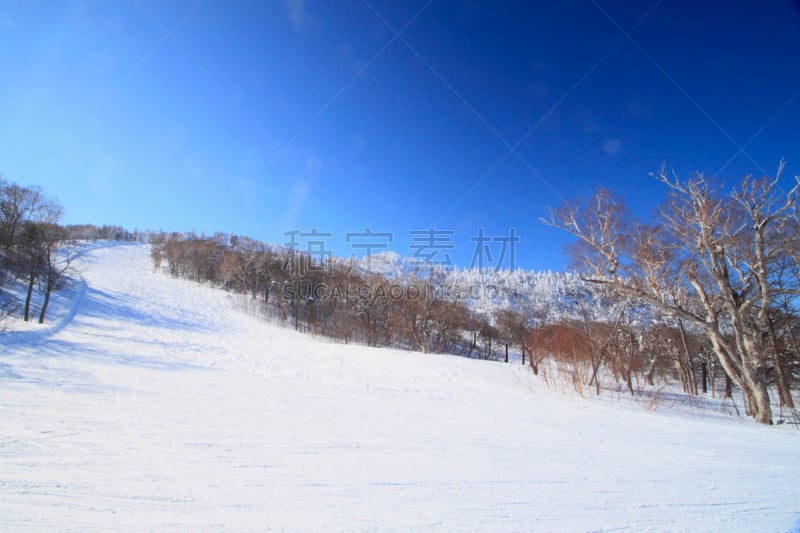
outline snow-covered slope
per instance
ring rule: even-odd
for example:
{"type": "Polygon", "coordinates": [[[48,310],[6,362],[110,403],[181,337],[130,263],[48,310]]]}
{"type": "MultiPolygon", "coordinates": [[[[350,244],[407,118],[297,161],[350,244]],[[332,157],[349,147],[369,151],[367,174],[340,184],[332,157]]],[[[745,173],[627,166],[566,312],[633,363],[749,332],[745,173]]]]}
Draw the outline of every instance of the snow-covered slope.
{"type": "Polygon", "coordinates": [[[444,530],[553,531],[622,530],[783,531],[796,526],[800,499],[799,430],[786,426],[770,428],[719,414],[664,407],[654,411],[618,398],[584,399],[551,391],[521,366],[329,343],[270,325],[243,313],[226,293],[153,273],[145,245],[97,249],[79,260],[85,284],[74,291],[75,307],[62,307],[51,326],[0,335],[0,529],[117,530],[444,530]]]}

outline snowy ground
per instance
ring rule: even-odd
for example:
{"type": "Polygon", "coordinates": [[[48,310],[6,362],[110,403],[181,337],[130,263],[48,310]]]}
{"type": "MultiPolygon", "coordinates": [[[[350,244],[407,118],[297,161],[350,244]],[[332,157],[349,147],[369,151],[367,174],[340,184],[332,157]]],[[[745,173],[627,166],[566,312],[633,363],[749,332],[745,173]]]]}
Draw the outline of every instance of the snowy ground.
{"type": "Polygon", "coordinates": [[[785,531],[797,527],[800,514],[800,431],[787,425],[769,428],[717,413],[677,407],[649,411],[629,400],[581,398],[552,391],[521,366],[328,343],[265,323],[238,310],[226,293],[152,273],[147,247],[131,245],[96,249],[78,261],[86,284],[73,287],[73,301],[56,302],[53,323],[0,335],[0,530],[32,529],[241,530],[432,530],[563,531],[610,530],[785,531]]]}

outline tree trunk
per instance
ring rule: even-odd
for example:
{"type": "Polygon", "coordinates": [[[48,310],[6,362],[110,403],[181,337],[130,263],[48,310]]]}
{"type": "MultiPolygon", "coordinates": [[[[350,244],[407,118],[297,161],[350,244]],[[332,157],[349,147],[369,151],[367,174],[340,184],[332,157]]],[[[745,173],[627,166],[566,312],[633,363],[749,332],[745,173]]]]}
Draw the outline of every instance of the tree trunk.
{"type": "Polygon", "coordinates": [[[632,385],[632,370],[635,351],[636,347],[635,345],[632,327],[628,325],[628,354],[627,363],[624,367],[626,382],[629,391],[632,396],[635,395],[634,389],[632,385]]]}
{"type": "MultiPolygon", "coordinates": [[[[749,342],[732,343],[728,344],[720,337],[712,335],[711,340],[715,353],[729,380],[735,382],[743,392],[748,403],[749,412],[758,423],[772,424],[771,408],[767,387],[765,373],[758,367],[757,360],[753,354],[757,347],[749,342]],[[739,365],[734,364],[731,355],[727,350],[737,350],[739,365]]],[[[730,397],[729,391],[726,382],[726,397],[730,397]]]]}
{"type": "Polygon", "coordinates": [[[771,318],[768,322],[768,334],[771,353],[776,374],[780,401],[782,406],[789,408],[794,408],[794,402],[791,394],[790,381],[784,364],[781,359],[773,324],[771,318]]]}
{"type": "Polygon", "coordinates": [[[29,279],[25,304],[24,309],[24,321],[29,321],[30,308],[32,297],[33,290],[36,278],[36,272],[32,270],[30,274],[29,279]]]}
{"type": "Polygon", "coordinates": [[[705,360],[701,365],[702,381],[702,391],[705,395],[708,391],[708,364],[705,360]]]}
{"type": "Polygon", "coordinates": [[[683,320],[678,319],[679,330],[681,338],[682,351],[681,361],[682,371],[686,377],[686,393],[696,396],[698,394],[693,362],[691,356],[689,349],[683,320]]]}
{"type": "Polygon", "coordinates": [[[647,371],[645,375],[646,383],[650,386],[654,386],[654,379],[655,371],[658,360],[658,352],[655,350],[651,350],[651,354],[652,358],[648,367],[647,371]]]}
{"type": "Polygon", "coordinates": [[[761,371],[759,376],[752,376],[746,375],[745,379],[750,382],[750,391],[747,392],[750,397],[751,403],[750,407],[754,418],[758,422],[772,425],[772,418],[770,400],[765,377],[761,371]]]}
{"type": "Polygon", "coordinates": [[[39,320],[39,324],[43,324],[48,307],[52,290],[54,283],[48,278],[46,286],[44,302],[40,313],[39,320]]]}
{"type": "Polygon", "coordinates": [[[713,359],[709,359],[707,355],[706,357],[707,363],[709,370],[708,376],[709,380],[709,384],[712,398],[716,398],[716,366],[713,361],[713,359]]]}

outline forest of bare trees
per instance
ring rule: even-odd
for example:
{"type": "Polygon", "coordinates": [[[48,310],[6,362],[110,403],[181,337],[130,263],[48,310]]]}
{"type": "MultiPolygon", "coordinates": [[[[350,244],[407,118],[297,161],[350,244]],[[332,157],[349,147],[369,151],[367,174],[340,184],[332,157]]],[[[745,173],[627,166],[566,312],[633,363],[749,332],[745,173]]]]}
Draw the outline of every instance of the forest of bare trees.
{"type": "Polygon", "coordinates": [[[620,297],[643,302],[670,317],[681,337],[671,340],[667,352],[682,361],[682,379],[688,379],[694,342],[701,343],[733,383],[743,391],[748,411],[759,423],[772,424],[770,389],[776,390],[780,405],[794,408],[791,390],[797,369],[799,328],[796,299],[800,285],[800,225],[796,200],[800,187],[800,176],[786,190],[781,187],[782,162],[775,177],[745,177],[729,188],[700,173],[685,179],[662,170],[652,176],[666,187],[668,196],[651,220],[636,220],[621,200],[603,187],[585,204],[566,203],[552,212],[545,222],[570,233],[576,238],[571,257],[588,282],[609,288],[620,297]]]}
{"type": "Polygon", "coordinates": [[[74,254],[69,244],[77,240],[113,239],[118,240],[134,240],[139,236],[116,226],[72,225],[64,226],[59,224],[64,208],[54,199],[47,196],[40,188],[33,186],[23,186],[0,179],[0,319],[19,312],[24,321],[36,319],[42,324],[45,320],[53,292],[63,285],[69,273],[74,254]],[[16,284],[22,285],[22,298],[15,298],[9,289],[16,284]]]}
{"type": "Polygon", "coordinates": [[[209,238],[176,234],[166,235],[154,235],[152,255],[155,269],[165,268],[171,275],[209,283],[231,292],[246,295],[254,302],[258,302],[261,314],[288,324],[296,329],[330,337],[342,342],[357,342],[373,346],[394,346],[434,353],[447,352],[474,356],[479,348],[465,332],[479,332],[479,326],[473,315],[464,304],[435,297],[429,279],[394,280],[356,268],[351,264],[333,259],[325,264],[315,264],[307,254],[293,250],[279,249],[245,237],[209,238]]]}
{"type": "MultiPolygon", "coordinates": [[[[38,187],[25,187],[0,180],[0,252],[2,263],[0,267],[0,290],[16,282],[23,282],[25,289],[21,312],[25,322],[33,318],[34,290],[39,287],[44,298],[39,308],[38,321],[44,323],[52,291],[57,288],[69,266],[69,255],[56,253],[56,249],[67,240],[65,229],[58,225],[63,209],[56,201],[46,196],[38,187]]],[[[17,302],[3,295],[2,302],[4,315],[19,311],[17,302]]]]}
{"type": "MultiPolygon", "coordinates": [[[[344,342],[498,360],[503,360],[509,349],[536,373],[557,374],[576,391],[600,394],[602,387],[615,386],[621,391],[639,395],[644,387],[673,382],[689,395],[716,391],[730,397],[735,385],[743,391],[752,414],[760,421],[758,408],[740,372],[719,358],[717,341],[695,321],[640,296],[639,292],[621,290],[604,278],[589,277],[584,283],[565,275],[546,298],[539,294],[535,302],[525,301],[523,295],[515,294],[516,306],[497,296],[491,306],[466,299],[465,295],[481,293],[468,285],[480,277],[465,271],[450,273],[433,270],[425,275],[387,276],[332,257],[321,264],[298,250],[275,247],[240,235],[152,234],[153,269],[239,293],[258,314],[297,329],[344,342]]],[[[783,291],[769,315],[778,355],[766,361],[762,374],[764,388],[784,385],[790,389],[798,371],[797,325],[791,291],[783,291]],[[775,360],[783,366],[778,372],[775,360]]],[[[687,312],[699,317],[701,301],[676,284],[669,289],[684,298],[687,312]]],[[[576,262],[598,260],[585,242],[575,247],[576,262]]],[[[630,278],[617,267],[617,282],[641,290],[630,278]]],[[[558,224],[564,215],[577,217],[577,211],[561,210],[550,222],[558,224]]],[[[601,191],[598,206],[612,200],[607,191],[601,191]]],[[[791,395],[781,399],[783,407],[792,408],[791,395]]],[[[502,277],[494,276],[493,282],[502,287],[502,277]]],[[[519,279],[519,273],[508,273],[509,280],[519,279]]],[[[622,206],[614,199],[615,210],[622,206]]]]}

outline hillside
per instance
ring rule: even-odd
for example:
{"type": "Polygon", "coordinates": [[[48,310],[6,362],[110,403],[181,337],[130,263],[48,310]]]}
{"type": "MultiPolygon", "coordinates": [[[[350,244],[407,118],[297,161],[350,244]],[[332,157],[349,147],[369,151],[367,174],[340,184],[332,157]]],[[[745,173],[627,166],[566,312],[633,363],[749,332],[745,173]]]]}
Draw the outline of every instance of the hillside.
{"type": "Polygon", "coordinates": [[[55,303],[50,325],[0,333],[0,527],[5,530],[45,529],[228,530],[427,530],[560,531],[617,530],[784,531],[797,526],[800,467],[796,459],[800,434],[794,426],[764,427],[746,420],[665,400],[655,411],[624,397],[581,398],[551,390],[524,366],[331,343],[272,325],[244,313],[228,293],[154,273],[147,246],[127,245],[90,250],[77,261],[84,283],[74,284],[70,298],[55,303]]]}

